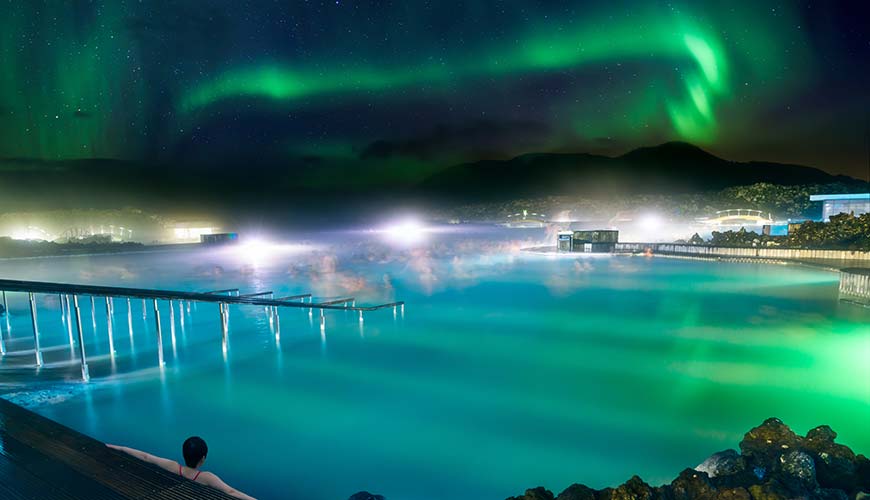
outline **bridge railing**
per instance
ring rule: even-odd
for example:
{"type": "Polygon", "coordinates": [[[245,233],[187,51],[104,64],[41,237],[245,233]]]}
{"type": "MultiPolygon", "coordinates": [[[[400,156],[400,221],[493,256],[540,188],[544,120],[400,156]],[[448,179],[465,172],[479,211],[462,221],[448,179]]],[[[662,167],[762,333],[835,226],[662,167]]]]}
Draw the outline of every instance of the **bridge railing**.
{"type": "MultiPolygon", "coordinates": [[[[36,294],[58,295],[63,319],[72,326],[74,308],[82,376],[85,381],[90,380],[81,321],[79,297],[90,297],[93,314],[96,308],[95,298],[105,299],[107,319],[111,325],[114,298],[127,299],[129,315],[131,299],[141,299],[143,304],[143,318],[147,315],[146,301],[150,300],[154,311],[157,336],[159,366],[163,366],[163,344],[158,301],[168,301],[170,310],[170,321],[174,316],[173,301],[179,301],[182,308],[186,301],[189,312],[191,302],[214,303],[219,305],[224,351],[226,351],[230,304],[263,306],[269,316],[270,323],[278,324],[278,312],[280,308],[308,309],[310,316],[315,309],[320,310],[320,328],[325,329],[325,310],[355,311],[359,313],[359,321],[363,323],[363,313],[392,308],[395,315],[398,310],[404,311],[404,301],[358,306],[352,297],[315,303],[310,293],[274,298],[272,291],[241,294],[237,288],[198,292],[59,283],[0,279],[0,292],[5,312],[7,332],[10,328],[7,292],[22,292],[28,294],[34,343],[35,361],[37,367],[44,365],[40,339],[36,294]],[[300,302],[291,301],[300,298],[300,302]]],[[[0,355],[7,355],[5,342],[0,331],[0,355]]],[[[70,342],[71,348],[75,341],[70,328],[70,342]]],[[[114,355],[110,330],[110,352],[114,355]]]]}

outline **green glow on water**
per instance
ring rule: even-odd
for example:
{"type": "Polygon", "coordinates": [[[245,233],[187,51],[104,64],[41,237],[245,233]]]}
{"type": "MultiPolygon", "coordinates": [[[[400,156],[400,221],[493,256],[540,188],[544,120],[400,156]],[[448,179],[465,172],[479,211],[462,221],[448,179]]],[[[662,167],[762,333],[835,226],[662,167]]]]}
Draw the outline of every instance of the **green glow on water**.
{"type": "MultiPolygon", "coordinates": [[[[501,252],[503,247],[434,246],[427,252],[404,252],[386,257],[366,247],[359,256],[314,252],[256,267],[205,254],[193,260],[180,254],[82,258],[66,268],[66,280],[110,281],[118,268],[142,285],[212,289],[219,284],[290,292],[311,288],[320,296],[354,294],[366,303],[396,297],[409,301],[404,319],[389,312],[368,314],[362,327],[352,315],[328,313],[325,338],[305,311],[282,311],[279,343],[260,308],[232,308],[228,362],[222,358],[216,308],[200,305],[176,327],[176,348],[172,350],[165,325],[167,368],[162,375],[156,370],[152,323],[134,306],[134,356],[126,332],[125,310],[116,303],[116,375],[106,357],[105,327],[86,324],[94,383],[65,400],[37,407],[38,411],[91,435],[173,456],[187,434],[200,434],[210,442],[208,466],[234,485],[260,497],[343,498],[363,488],[394,498],[502,498],[540,484],[557,491],[576,481],[599,487],[621,483],[636,472],[652,483],[664,482],[718,450],[736,447],[744,432],[772,415],[781,418],[800,434],[819,424],[830,424],[856,453],[870,452],[870,384],[868,311],[837,303],[837,274],[792,267],[632,258],[555,259],[501,252]],[[222,269],[219,278],[208,273],[217,265],[222,269]]],[[[29,267],[0,262],[1,273],[43,279],[58,272],[44,261],[29,267]]],[[[47,301],[41,316],[47,345],[63,345],[64,338],[47,301]]],[[[26,315],[16,315],[11,348],[27,344],[26,315]]],[[[47,361],[69,358],[69,351],[46,352],[47,361]]],[[[13,297],[12,312],[25,313],[24,302],[13,297]]]]}

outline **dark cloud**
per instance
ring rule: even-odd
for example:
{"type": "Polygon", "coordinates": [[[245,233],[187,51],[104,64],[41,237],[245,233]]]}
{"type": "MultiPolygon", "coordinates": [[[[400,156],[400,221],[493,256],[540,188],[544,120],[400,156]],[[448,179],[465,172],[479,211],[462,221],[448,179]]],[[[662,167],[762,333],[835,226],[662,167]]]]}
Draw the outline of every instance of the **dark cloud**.
{"type": "Polygon", "coordinates": [[[511,121],[499,122],[487,120],[480,120],[461,126],[439,125],[432,131],[419,136],[396,140],[378,140],[371,143],[361,152],[360,159],[381,159],[399,156],[414,158],[425,161],[444,156],[446,152],[471,156],[488,155],[495,151],[506,151],[533,148],[542,144],[551,133],[550,127],[540,122],[532,121],[511,121]]]}

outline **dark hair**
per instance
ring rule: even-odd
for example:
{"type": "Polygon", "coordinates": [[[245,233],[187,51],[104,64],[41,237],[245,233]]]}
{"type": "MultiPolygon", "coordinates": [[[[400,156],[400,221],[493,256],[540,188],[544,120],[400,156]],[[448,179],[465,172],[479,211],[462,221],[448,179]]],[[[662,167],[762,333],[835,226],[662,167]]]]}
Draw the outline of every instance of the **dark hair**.
{"type": "Polygon", "coordinates": [[[184,460],[187,466],[193,468],[197,467],[202,459],[205,458],[208,452],[208,447],[205,441],[201,438],[197,436],[193,436],[184,441],[182,449],[184,460]]]}

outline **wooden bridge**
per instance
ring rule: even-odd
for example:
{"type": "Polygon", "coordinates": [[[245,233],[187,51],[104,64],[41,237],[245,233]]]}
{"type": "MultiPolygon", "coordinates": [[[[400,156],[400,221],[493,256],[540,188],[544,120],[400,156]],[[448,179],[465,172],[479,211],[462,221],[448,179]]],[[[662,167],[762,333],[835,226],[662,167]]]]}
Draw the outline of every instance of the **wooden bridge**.
{"type": "MultiPolygon", "coordinates": [[[[280,323],[279,310],[283,308],[307,309],[311,317],[315,309],[320,311],[320,327],[325,330],[325,312],[336,310],[357,312],[361,324],[364,320],[363,313],[392,308],[395,315],[400,309],[404,313],[404,301],[358,306],[354,297],[314,302],[312,294],[308,293],[275,298],[272,290],[241,294],[237,288],[198,292],[129,288],[0,279],[0,293],[6,314],[6,329],[9,330],[9,317],[7,299],[7,292],[19,292],[28,294],[31,316],[35,362],[36,367],[44,365],[40,339],[37,306],[35,298],[37,294],[57,295],[61,306],[62,319],[68,326],[70,347],[78,346],[78,355],[81,365],[82,379],[86,381],[90,378],[82,326],[79,300],[82,296],[90,298],[92,315],[96,309],[96,299],[104,300],[107,320],[110,325],[114,309],[114,298],[126,299],[128,319],[132,316],[132,300],[141,300],[143,317],[148,315],[149,303],[153,310],[157,336],[158,366],[164,366],[162,330],[159,307],[161,301],[168,303],[170,320],[174,322],[175,303],[190,310],[191,302],[213,303],[217,305],[221,323],[223,351],[227,350],[230,305],[262,306],[276,330],[276,334],[280,334],[280,323]],[[77,337],[73,335],[72,324],[76,325],[77,337]]],[[[7,355],[4,339],[0,331],[0,354],[7,355]]],[[[109,334],[110,353],[114,353],[113,337],[110,327],[109,334]]]]}

